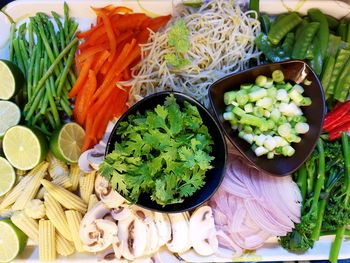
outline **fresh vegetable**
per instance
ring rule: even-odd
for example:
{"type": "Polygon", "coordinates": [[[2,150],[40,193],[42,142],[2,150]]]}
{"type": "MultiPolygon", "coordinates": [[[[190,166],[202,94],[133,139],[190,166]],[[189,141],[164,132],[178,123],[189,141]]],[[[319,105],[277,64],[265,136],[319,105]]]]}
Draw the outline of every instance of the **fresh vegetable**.
{"type": "Polygon", "coordinates": [[[312,22],[303,27],[303,28],[297,38],[293,49],[292,56],[293,59],[304,59],[306,58],[306,54],[308,49],[311,44],[314,37],[319,28],[320,24],[320,23],[316,22],[312,22]]]}
{"type": "Polygon", "coordinates": [[[214,158],[210,155],[211,151],[212,140],[207,128],[203,123],[197,108],[186,101],[182,109],[177,103],[175,97],[172,95],[166,98],[164,105],[158,105],[154,110],[141,114],[130,116],[127,122],[122,122],[116,131],[123,141],[116,144],[113,152],[108,155],[100,167],[101,174],[111,182],[113,188],[124,195],[129,200],[133,202],[137,201],[141,193],[148,193],[154,201],[161,205],[165,205],[184,202],[184,198],[192,195],[204,185],[205,172],[212,168],[211,162],[214,158]]]}
{"type": "Polygon", "coordinates": [[[52,131],[58,128],[61,124],[61,119],[62,115],[70,117],[72,112],[68,98],[68,93],[75,81],[76,77],[73,69],[74,55],[78,43],[78,39],[74,37],[78,25],[69,15],[68,5],[64,3],[64,27],[57,13],[52,13],[55,20],[55,24],[50,20],[48,16],[40,12],[30,18],[30,22],[22,24],[18,29],[17,33],[13,33],[11,41],[13,48],[12,62],[16,63],[23,73],[27,80],[26,90],[23,90],[25,105],[23,112],[27,126],[35,127],[46,135],[51,135],[52,131]],[[56,26],[59,31],[54,31],[56,26]],[[28,34],[28,39],[24,36],[28,34]]]}
{"type": "Polygon", "coordinates": [[[1,115],[0,124],[0,138],[4,136],[5,132],[11,127],[16,125],[20,122],[21,116],[21,112],[18,106],[14,103],[10,101],[0,101],[0,117],[1,115]]]}
{"type": "Polygon", "coordinates": [[[7,160],[1,157],[0,158],[0,197],[3,196],[11,190],[15,183],[16,177],[16,176],[15,172],[13,168],[7,160]]]}
{"type": "Polygon", "coordinates": [[[300,106],[307,106],[311,104],[311,99],[302,95],[304,91],[303,87],[297,84],[293,86],[289,83],[284,83],[284,76],[282,71],[277,70],[272,73],[272,79],[262,75],[256,77],[255,84],[245,84],[237,91],[229,91],[224,94],[224,102],[228,107],[222,118],[231,123],[231,127],[239,132],[238,136],[245,140],[252,145],[252,149],[258,157],[267,154],[267,158],[272,159],[275,155],[292,156],[295,150],[290,144],[294,142],[298,144],[301,140],[300,134],[306,134],[309,130],[309,126],[306,122],[306,118],[302,114],[300,106]]]}
{"type": "Polygon", "coordinates": [[[292,30],[299,24],[303,21],[297,13],[291,13],[287,15],[282,17],[279,21],[271,25],[270,31],[269,31],[268,36],[269,42],[270,40],[272,44],[277,45],[283,39],[286,34],[292,30]]]}
{"type": "Polygon", "coordinates": [[[0,77],[1,81],[0,98],[2,100],[8,100],[12,98],[18,91],[23,89],[25,82],[24,77],[20,69],[15,64],[10,61],[4,60],[0,60],[0,77]]]}
{"type": "Polygon", "coordinates": [[[328,113],[325,118],[323,126],[323,130],[324,130],[329,134],[329,138],[330,140],[334,140],[340,138],[342,132],[348,132],[350,129],[350,101],[348,101],[344,103],[339,103],[334,109],[334,110],[328,113]]]}
{"type": "Polygon", "coordinates": [[[93,8],[97,16],[97,24],[93,26],[88,30],[84,32],[79,32],[77,36],[84,42],[79,45],[76,62],[79,73],[78,78],[69,94],[71,98],[76,97],[73,114],[74,120],[86,129],[86,136],[83,145],[83,150],[87,150],[97,143],[102,137],[106,129],[108,122],[115,117],[120,117],[128,108],[126,104],[128,100],[130,87],[121,87],[115,84],[120,81],[127,81],[131,79],[130,70],[133,66],[139,62],[141,58],[141,53],[139,45],[147,42],[151,30],[156,31],[165,25],[169,20],[171,16],[163,16],[154,18],[150,18],[143,14],[138,13],[132,14],[132,9],[121,7],[115,7],[111,5],[103,8],[93,8]]]}

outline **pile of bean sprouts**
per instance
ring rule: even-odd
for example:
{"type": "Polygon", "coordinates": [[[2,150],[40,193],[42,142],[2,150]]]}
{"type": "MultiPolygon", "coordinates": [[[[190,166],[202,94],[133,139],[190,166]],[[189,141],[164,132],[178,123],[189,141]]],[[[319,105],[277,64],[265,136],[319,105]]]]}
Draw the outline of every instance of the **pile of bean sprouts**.
{"type": "Polygon", "coordinates": [[[151,94],[162,91],[170,90],[183,92],[197,99],[207,107],[208,103],[207,88],[214,82],[225,75],[247,69],[251,59],[258,59],[260,54],[254,45],[254,41],[260,32],[260,26],[254,11],[242,11],[240,6],[231,1],[225,0],[210,0],[204,2],[200,9],[187,7],[182,9],[178,15],[174,16],[168,27],[163,32],[151,33],[149,42],[141,46],[143,59],[133,70],[133,80],[118,84],[132,86],[130,95],[131,101],[151,94]],[[168,45],[167,36],[172,24],[182,17],[189,30],[190,50],[185,56],[191,63],[178,69],[168,65],[165,59],[165,54],[174,53],[174,48],[168,45]]]}

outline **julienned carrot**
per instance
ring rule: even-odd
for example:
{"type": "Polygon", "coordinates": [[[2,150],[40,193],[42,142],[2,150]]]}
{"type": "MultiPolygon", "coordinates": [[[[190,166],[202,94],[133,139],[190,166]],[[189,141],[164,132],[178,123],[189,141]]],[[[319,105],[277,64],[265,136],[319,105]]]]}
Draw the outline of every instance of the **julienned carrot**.
{"type": "Polygon", "coordinates": [[[130,87],[122,87],[115,85],[120,81],[130,80],[132,77],[130,72],[131,68],[137,64],[141,58],[141,51],[139,44],[146,43],[149,37],[149,30],[157,31],[161,27],[165,25],[169,20],[170,16],[166,16],[157,18],[152,18],[140,13],[132,13],[131,9],[124,7],[115,7],[109,5],[102,8],[93,8],[97,15],[97,23],[88,30],[84,32],[79,32],[78,37],[84,41],[78,46],[79,52],[76,61],[76,66],[80,68],[80,74],[76,83],[70,93],[70,97],[76,97],[74,112],[74,118],[85,128],[86,133],[83,150],[88,149],[98,142],[102,137],[109,121],[114,117],[119,118],[128,108],[127,103],[129,96],[130,87]]]}

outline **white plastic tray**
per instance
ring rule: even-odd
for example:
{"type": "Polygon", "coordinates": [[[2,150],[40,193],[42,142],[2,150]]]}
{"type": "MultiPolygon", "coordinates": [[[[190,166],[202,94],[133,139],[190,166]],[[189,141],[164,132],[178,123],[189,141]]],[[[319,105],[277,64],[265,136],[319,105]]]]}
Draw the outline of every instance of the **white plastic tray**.
{"type": "MultiPolygon", "coordinates": [[[[281,248],[277,243],[276,239],[270,239],[264,246],[253,253],[238,259],[226,259],[215,257],[201,257],[191,251],[180,256],[187,262],[216,262],[239,261],[279,261],[302,260],[324,260],[328,259],[328,255],[333,237],[323,237],[315,244],[314,248],[303,254],[292,254],[281,248]]],[[[88,28],[90,24],[95,22],[95,16],[89,6],[101,7],[109,4],[122,5],[130,7],[136,12],[146,12],[150,15],[160,15],[172,13],[173,7],[176,0],[123,0],[111,1],[97,0],[93,1],[75,0],[66,0],[70,8],[70,13],[79,23],[79,29],[84,30],[88,28]]],[[[317,7],[328,14],[341,18],[348,15],[350,11],[350,6],[341,1],[315,0],[304,1],[296,0],[261,0],[261,10],[269,14],[277,14],[285,12],[289,10],[295,10],[304,13],[311,7],[317,7]]],[[[54,10],[63,16],[63,1],[53,0],[49,1],[41,0],[20,0],[9,4],[4,10],[9,15],[17,22],[22,21],[39,11],[47,13],[54,10]]],[[[8,43],[10,23],[5,15],[0,12],[0,58],[8,59],[8,43]]],[[[96,262],[97,256],[90,254],[76,254],[67,258],[59,258],[59,262],[96,262]]],[[[38,260],[38,251],[36,247],[29,245],[21,256],[16,262],[33,262],[38,260]]],[[[339,255],[339,259],[350,259],[350,241],[344,241],[339,255]]],[[[166,252],[161,252],[162,261],[167,263],[178,262],[179,260],[166,252]]]]}

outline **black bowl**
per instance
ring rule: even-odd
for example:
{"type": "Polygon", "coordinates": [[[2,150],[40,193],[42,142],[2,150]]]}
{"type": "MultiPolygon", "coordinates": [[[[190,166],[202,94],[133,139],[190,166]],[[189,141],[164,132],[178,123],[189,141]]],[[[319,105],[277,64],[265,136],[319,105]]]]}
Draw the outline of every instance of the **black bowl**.
{"type": "MultiPolygon", "coordinates": [[[[148,110],[153,110],[158,105],[164,104],[165,100],[170,94],[174,94],[178,104],[182,107],[184,100],[197,107],[202,118],[204,125],[208,126],[209,133],[214,141],[212,154],[215,158],[212,162],[213,168],[206,173],[205,181],[205,185],[191,196],[185,199],[183,203],[166,205],[164,207],[151,200],[149,194],[141,194],[136,204],[147,209],[162,212],[172,213],[173,212],[181,212],[193,209],[207,201],[216,191],[222,182],[224,175],[227,156],[227,150],[224,136],[218,124],[205,107],[200,104],[199,102],[187,95],[177,92],[161,92],[148,96],[134,105],[125,113],[122,116],[115,125],[108,141],[105,156],[113,151],[116,143],[121,142],[121,137],[117,135],[116,130],[121,122],[127,121],[129,115],[133,115],[138,112],[143,113],[148,110]]],[[[124,198],[128,199],[128,197],[123,195],[124,198]]]]}
{"type": "Polygon", "coordinates": [[[321,132],[326,110],[323,89],[319,80],[316,75],[312,70],[305,62],[297,60],[291,60],[277,63],[262,65],[234,74],[225,77],[212,84],[209,89],[209,97],[211,105],[220,124],[226,135],[234,146],[240,151],[242,155],[258,168],[272,175],[279,176],[283,176],[291,174],[299,168],[309,156],[312,152],[316,144],[321,132]],[[282,70],[286,81],[297,83],[303,86],[305,95],[311,98],[312,104],[307,107],[301,107],[310,127],[309,132],[301,136],[302,138],[301,142],[293,145],[296,152],[292,157],[275,156],[273,159],[269,159],[265,156],[257,157],[251,149],[251,145],[244,140],[238,137],[238,132],[231,129],[230,123],[224,120],[223,116],[226,106],[223,101],[224,93],[231,90],[238,90],[243,83],[253,83],[256,77],[260,75],[270,76],[274,70],[282,70]],[[311,81],[311,85],[307,86],[303,84],[305,79],[311,81]]]}

